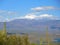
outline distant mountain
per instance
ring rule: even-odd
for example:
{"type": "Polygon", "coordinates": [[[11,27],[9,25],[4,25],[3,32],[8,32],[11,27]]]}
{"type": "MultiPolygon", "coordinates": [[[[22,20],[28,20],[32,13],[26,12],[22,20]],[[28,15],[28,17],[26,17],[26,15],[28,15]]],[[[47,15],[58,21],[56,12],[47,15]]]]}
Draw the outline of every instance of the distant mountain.
{"type": "MultiPolygon", "coordinates": [[[[46,30],[48,28],[49,31],[53,31],[54,33],[54,30],[57,30],[55,29],[60,30],[60,20],[44,20],[38,19],[40,20],[31,19],[33,20],[27,19],[15,19],[17,20],[13,20],[9,22],[6,22],[6,27],[8,32],[18,32],[16,33],[21,32],[36,32],[34,31],[38,32],[42,31],[42,32],[46,30]]],[[[0,29],[3,29],[3,22],[0,22],[0,29]]]]}
{"type": "MultiPolygon", "coordinates": [[[[48,31],[51,36],[49,37],[56,37],[56,35],[60,35],[60,20],[45,20],[41,19],[43,20],[39,19],[38,20],[34,19],[15,19],[17,20],[13,20],[9,22],[6,22],[6,26],[7,32],[10,34],[11,33],[15,34],[13,33],[20,33],[18,34],[23,33],[28,33],[32,38],[32,36],[37,38],[38,39],[41,35],[41,33],[44,38],[46,36],[46,32],[48,29],[48,31]]],[[[0,22],[0,28],[2,31],[3,27],[3,22],[0,22]]],[[[60,36],[57,36],[57,38],[60,37],[60,36]]]]}

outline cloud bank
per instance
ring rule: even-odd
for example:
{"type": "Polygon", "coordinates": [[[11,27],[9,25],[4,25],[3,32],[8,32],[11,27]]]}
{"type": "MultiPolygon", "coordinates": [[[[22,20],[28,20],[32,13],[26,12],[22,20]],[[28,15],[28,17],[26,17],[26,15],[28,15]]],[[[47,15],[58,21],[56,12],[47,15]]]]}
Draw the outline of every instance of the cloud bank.
{"type": "Polygon", "coordinates": [[[58,20],[59,18],[55,16],[47,14],[42,14],[38,16],[36,15],[31,14],[27,14],[27,15],[20,18],[25,19],[53,19],[51,20],[55,19],[53,20],[58,20]]]}
{"type": "Polygon", "coordinates": [[[10,11],[4,10],[0,10],[0,22],[7,22],[11,20],[15,19],[18,13],[14,11],[10,11]]]}
{"type": "Polygon", "coordinates": [[[44,14],[38,14],[40,15],[35,14],[38,12],[36,11],[48,10],[60,10],[60,8],[55,7],[51,6],[45,6],[41,7],[37,7],[33,8],[30,9],[37,12],[32,13],[34,12],[30,13],[24,15],[26,16],[20,16],[20,13],[18,17],[18,13],[14,11],[12,11],[0,10],[0,16],[1,14],[0,18],[0,22],[6,22],[4,21],[8,22],[12,20],[19,19],[31,19],[29,20],[36,19],[47,19],[56,20],[60,20],[60,18],[56,16],[49,14],[45,13],[47,14],[42,13],[44,14]]]}
{"type": "Polygon", "coordinates": [[[48,20],[46,19],[55,20],[60,20],[60,18],[59,18],[56,16],[55,16],[48,14],[42,14],[38,16],[33,14],[26,14],[28,15],[18,17],[7,19],[9,18],[5,18],[1,16],[0,17],[0,22],[4,22],[4,21],[8,22],[16,19],[31,19],[29,20],[36,19],[43,19],[48,20]]]}
{"type": "Polygon", "coordinates": [[[36,11],[48,10],[60,10],[60,8],[55,7],[51,6],[42,6],[44,7],[39,7],[31,8],[31,10],[36,11]]]}

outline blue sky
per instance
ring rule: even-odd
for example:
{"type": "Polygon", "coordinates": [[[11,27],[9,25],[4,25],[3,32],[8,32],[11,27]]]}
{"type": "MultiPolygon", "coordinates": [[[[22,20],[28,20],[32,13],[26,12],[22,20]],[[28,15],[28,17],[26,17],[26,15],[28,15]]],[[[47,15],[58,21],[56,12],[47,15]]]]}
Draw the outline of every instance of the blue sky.
{"type": "Polygon", "coordinates": [[[55,16],[60,17],[60,0],[0,0],[0,17],[1,19],[0,20],[5,19],[9,19],[16,18],[27,15],[33,15],[37,16],[47,14],[47,15],[51,15],[55,16]],[[37,11],[38,6],[39,8],[37,11]],[[43,9],[42,10],[42,8],[43,8],[43,9]],[[45,9],[46,9],[46,10],[45,11],[45,9]],[[37,14],[36,15],[36,13],[37,13],[37,14]]]}

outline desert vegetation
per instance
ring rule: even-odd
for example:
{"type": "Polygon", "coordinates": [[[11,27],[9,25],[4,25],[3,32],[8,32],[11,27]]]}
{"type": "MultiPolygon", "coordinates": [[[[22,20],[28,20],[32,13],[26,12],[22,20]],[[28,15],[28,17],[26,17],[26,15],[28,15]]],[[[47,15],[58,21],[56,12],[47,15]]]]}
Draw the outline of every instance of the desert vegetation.
{"type": "Polygon", "coordinates": [[[0,45],[30,45],[30,43],[28,39],[28,36],[27,35],[23,36],[17,35],[15,34],[11,35],[7,35],[4,31],[0,31],[0,45]]]}
{"type": "Polygon", "coordinates": [[[11,34],[9,35],[6,30],[6,23],[4,23],[4,27],[3,30],[0,30],[0,45],[60,45],[60,42],[55,42],[49,41],[48,36],[48,32],[47,35],[47,40],[45,42],[42,37],[41,39],[40,37],[39,43],[34,43],[29,40],[29,35],[27,34],[22,35],[18,34],[11,34]]]}
{"type": "Polygon", "coordinates": [[[49,44],[48,43],[48,42],[42,40],[42,37],[40,40],[40,44],[32,43],[29,41],[29,39],[28,35],[23,35],[23,36],[19,34],[15,34],[9,35],[3,30],[4,31],[0,31],[0,45],[56,45],[60,45],[60,43],[56,42],[49,42],[49,44]]]}

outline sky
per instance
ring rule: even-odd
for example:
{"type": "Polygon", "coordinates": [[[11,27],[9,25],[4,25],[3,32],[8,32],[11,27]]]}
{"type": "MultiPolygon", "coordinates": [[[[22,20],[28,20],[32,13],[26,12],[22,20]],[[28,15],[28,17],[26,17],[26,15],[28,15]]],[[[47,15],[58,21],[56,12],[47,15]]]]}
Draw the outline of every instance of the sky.
{"type": "Polygon", "coordinates": [[[7,21],[15,19],[28,18],[26,19],[30,18],[28,19],[42,18],[40,19],[45,18],[56,19],[60,19],[60,0],[0,0],[0,21],[7,21]]]}

